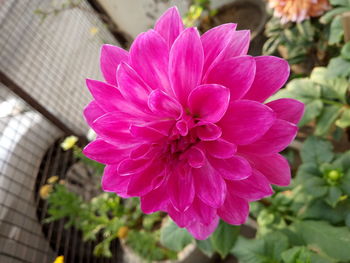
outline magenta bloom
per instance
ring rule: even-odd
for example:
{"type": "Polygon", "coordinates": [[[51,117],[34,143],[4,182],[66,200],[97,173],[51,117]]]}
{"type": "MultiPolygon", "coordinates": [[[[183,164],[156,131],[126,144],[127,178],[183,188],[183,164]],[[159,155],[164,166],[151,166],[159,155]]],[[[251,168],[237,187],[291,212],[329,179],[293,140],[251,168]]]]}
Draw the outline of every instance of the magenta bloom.
{"type": "Polygon", "coordinates": [[[250,38],[249,31],[235,31],[236,24],[225,24],[212,29],[200,36],[196,28],[185,28],[176,8],[170,8],[157,22],[155,28],[139,35],[128,52],[116,46],[104,45],[101,51],[101,69],[106,82],[87,79],[87,85],[94,99],[84,110],[86,120],[99,136],[84,149],[85,156],[107,165],[102,180],[102,189],[126,197],[140,196],[142,212],[165,211],[181,227],[186,227],[196,239],[205,239],[214,231],[220,218],[230,224],[239,225],[246,221],[249,211],[249,203],[273,194],[271,184],[286,186],[290,181],[290,169],[287,161],[279,153],[295,138],[297,131],[296,125],[303,113],[303,104],[293,99],[281,99],[265,104],[265,100],[279,89],[286,81],[289,75],[289,64],[280,58],[268,56],[252,57],[247,55],[250,38]]]}

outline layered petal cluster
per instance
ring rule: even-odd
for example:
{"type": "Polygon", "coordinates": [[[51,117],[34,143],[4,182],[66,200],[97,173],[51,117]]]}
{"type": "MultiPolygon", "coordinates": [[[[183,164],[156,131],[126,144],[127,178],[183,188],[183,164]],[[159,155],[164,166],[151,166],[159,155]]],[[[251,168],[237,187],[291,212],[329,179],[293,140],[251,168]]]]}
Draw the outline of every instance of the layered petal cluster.
{"type": "Polygon", "coordinates": [[[292,22],[300,22],[311,17],[316,17],[322,15],[326,11],[330,9],[330,5],[328,0],[268,0],[270,7],[274,9],[274,15],[281,18],[281,22],[284,23],[291,21],[292,22]]]}
{"type": "Polygon", "coordinates": [[[85,119],[97,134],[97,139],[86,146],[83,153],[90,158],[106,165],[101,185],[105,191],[113,192],[124,198],[140,196],[142,210],[146,213],[165,211],[180,227],[184,227],[198,239],[205,239],[214,231],[220,218],[230,224],[238,225],[245,222],[249,212],[249,203],[273,194],[271,184],[283,186],[288,185],[291,177],[288,162],[279,154],[296,136],[297,124],[303,113],[303,104],[293,99],[281,99],[264,104],[265,100],[285,83],[289,75],[289,64],[280,58],[268,56],[254,57],[247,55],[250,38],[249,31],[235,31],[236,24],[225,24],[212,29],[200,36],[196,28],[184,28],[181,18],[176,8],[170,8],[158,21],[153,29],[141,34],[136,38],[128,52],[116,46],[104,45],[101,51],[101,69],[106,82],[87,79],[87,85],[94,99],[84,110],[85,119]]]}

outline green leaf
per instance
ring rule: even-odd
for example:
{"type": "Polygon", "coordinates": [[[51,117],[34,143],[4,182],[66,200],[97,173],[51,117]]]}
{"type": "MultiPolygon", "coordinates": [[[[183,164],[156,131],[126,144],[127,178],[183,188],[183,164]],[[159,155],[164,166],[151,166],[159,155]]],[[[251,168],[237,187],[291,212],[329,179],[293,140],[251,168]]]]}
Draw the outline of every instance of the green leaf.
{"type": "Polygon", "coordinates": [[[307,263],[311,263],[311,255],[309,250],[304,246],[295,246],[297,247],[293,247],[283,252],[282,255],[281,254],[284,263],[296,263],[300,262],[307,263]]]}
{"type": "Polygon", "coordinates": [[[311,74],[310,79],[314,82],[321,85],[322,97],[324,97],[330,99],[335,99],[339,100],[343,103],[345,104],[346,102],[346,93],[349,85],[347,80],[343,78],[327,78],[327,68],[323,67],[317,67],[315,68],[314,68],[311,74]]]}
{"type": "Polygon", "coordinates": [[[299,123],[298,125],[301,127],[308,123],[320,115],[322,111],[323,105],[322,101],[320,100],[315,100],[304,105],[306,105],[306,106],[303,118],[302,119],[299,123]]]}
{"type": "Polygon", "coordinates": [[[222,258],[225,258],[233,247],[237,239],[239,234],[240,228],[241,227],[237,226],[230,225],[223,221],[220,221],[220,223],[218,227],[211,237],[210,240],[214,250],[218,252],[222,258]]]}
{"type": "Polygon", "coordinates": [[[340,196],[341,198],[342,192],[338,187],[333,186],[329,188],[327,198],[326,196],[325,200],[330,206],[335,207],[339,201],[340,196]]]}
{"type": "Polygon", "coordinates": [[[350,230],[346,227],[335,227],[326,222],[320,221],[303,221],[296,224],[295,228],[297,232],[301,235],[303,239],[309,248],[312,248],[313,251],[317,251],[320,255],[324,254],[334,259],[341,261],[350,261],[350,251],[349,247],[350,241],[350,230]]]}
{"type": "Polygon", "coordinates": [[[329,43],[330,45],[339,43],[342,39],[344,32],[340,16],[336,16],[332,21],[330,26],[329,43]]]}
{"type": "Polygon", "coordinates": [[[331,22],[333,18],[334,17],[343,13],[350,11],[350,7],[339,7],[331,10],[324,15],[320,18],[320,22],[324,24],[327,24],[331,22]]]}
{"type": "Polygon", "coordinates": [[[302,78],[304,79],[295,79],[288,83],[287,88],[288,91],[294,96],[295,96],[295,99],[299,99],[306,103],[313,101],[316,99],[320,98],[321,94],[321,89],[317,86],[315,86],[313,82],[306,78],[302,78]]]}
{"type": "Polygon", "coordinates": [[[318,164],[320,165],[326,162],[330,162],[334,157],[333,148],[332,144],[329,141],[323,140],[314,136],[311,136],[305,141],[301,150],[301,157],[304,163],[309,163],[307,162],[318,164]]]}
{"type": "Polygon", "coordinates": [[[338,224],[343,222],[345,214],[349,211],[349,207],[350,208],[348,204],[339,203],[335,209],[331,207],[322,200],[315,200],[315,201],[308,204],[303,210],[299,212],[299,216],[302,220],[303,219],[326,220],[333,224],[338,224]]]}
{"type": "Polygon", "coordinates": [[[350,4],[349,0],[330,0],[330,4],[333,5],[349,6],[350,4]]]}
{"type": "Polygon", "coordinates": [[[263,54],[270,55],[276,52],[277,48],[281,42],[280,36],[278,35],[276,36],[271,37],[264,43],[263,48],[263,54]]]}
{"type": "Polygon", "coordinates": [[[336,57],[331,59],[327,68],[327,77],[333,78],[338,77],[346,77],[350,75],[350,61],[348,61],[340,57],[336,57]]]}
{"type": "Polygon", "coordinates": [[[325,75],[327,70],[325,67],[315,67],[312,71],[310,77],[311,80],[316,83],[323,85],[328,85],[328,83],[327,79],[325,75]]]}
{"type": "Polygon", "coordinates": [[[185,246],[192,242],[193,238],[192,237],[187,231],[187,230],[183,228],[179,228],[169,217],[166,223],[161,229],[160,241],[162,245],[171,250],[177,251],[181,251],[185,246]]]}
{"type": "Polygon", "coordinates": [[[350,228],[350,213],[348,213],[346,217],[345,222],[346,226],[350,228]]]}
{"type": "Polygon", "coordinates": [[[343,153],[339,156],[338,157],[334,163],[338,167],[343,171],[348,172],[350,172],[350,150],[343,153]]]}
{"type": "Polygon", "coordinates": [[[288,248],[288,237],[280,232],[275,232],[265,236],[261,239],[249,240],[240,236],[232,252],[242,263],[277,263],[281,261],[281,253],[288,248]]]}
{"type": "Polygon", "coordinates": [[[211,243],[210,239],[205,239],[207,240],[196,240],[197,247],[206,255],[209,257],[211,257],[214,253],[215,252],[211,244],[211,243]]]}
{"type": "Polygon", "coordinates": [[[265,243],[265,250],[267,254],[273,256],[271,257],[279,261],[281,260],[281,253],[288,248],[289,245],[287,236],[283,234],[280,232],[275,232],[270,234],[269,234],[264,237],[265,243]]]}
{"type": "Polygon", "coordinates": [[[327,190],[328,188],[325,183],[325,180],[319,177],[313,177],[308,179],[304,182],[304,186],[306,190],[311,195],[316,198],[319,198],[327,194],[327,190]]]}
{"type": "Polygon", "coordinates": [[[297,23],[297,28],[300,33],[299,35],[302,35],[304,39],[309,42],[313,41],[315,33],[315,27],[311,24],[310,20],[306,20],[301,23],[297,23]]]}
{"type": "Polygon", "coordinates": [[[269,261],[270,259],[269,255],[265,255],[265,241],[261,239],[257,240],[256,239],[252,240],[247,239],[242,237],[239,237],[236,244],[233,249],[232,252],[239,260],[240,262],[249,263],[264,263],[275,262],[273,261],[269,261]]]}
{"type": "Polygon", "coordinates": [[[289,83],[286,88],[275,94],[271,99],[272,100],[284,97],[289,98],[293,98],[301,101],[306,105],[306,109],[303,117],[298,126],[302,126],[309,122],[318,116],[321,112],[323,105],[322,101],[320,100],[321,94],[321,88],[309,79],[305,78],[301,79],[295,79],[290,82],[289,83]]]}
{"type": "Polygon", "coordinates": [[[350,109],[348,108],[346,108],[343,112],[341,116],[336,122],[335,124],[339,127],[344,129],[350,126],[350,109]]]}
{"type": "Polygon", "coordinates": [[[341,56],[345,59],[350,60],[350,41],[348,42],[342,47],[341,52],[341,56]]]}
{"type": "Polygon", "coordinates": [[[317,163],[309,162],[303,162],[299,167],[297,173],[297,178],[298,180],[299,174],[302,174],[302,178],[300,178],[302,180],[307,179],[311,177],[318,176],[316,177],[322,176],[322,173],[320,171],[319,166],[317,163]]]}
{"type": "Polygon", "coordinates": [[[336,121],[342,110],[343,109],[339,106],[335,105],[330,105],[332,106],[323,107],[323,109],[319,117],[318,118],[317,125],[315,131],[315,135],[320,136],[326,135],[334,122],[336,121]]]}
{"type": "MultiPolygon", "coordinates": [[[[347,171],[342,179],[342,182],[341,187],[345,194],[350,195],[350,169],[348,170],[347,171]]],[[[346,164],[349,165],[349,162],[346,164]]],[[[348,161],[350,159],[349,157],[348,161]]]]}

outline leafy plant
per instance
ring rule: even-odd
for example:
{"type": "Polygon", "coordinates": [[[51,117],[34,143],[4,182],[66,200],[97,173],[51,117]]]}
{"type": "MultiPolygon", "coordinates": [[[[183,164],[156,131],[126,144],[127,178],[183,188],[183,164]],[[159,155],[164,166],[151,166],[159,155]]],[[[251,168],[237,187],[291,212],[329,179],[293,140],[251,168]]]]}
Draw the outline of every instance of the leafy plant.
{"type": "Polygon", "coordinates": [[[322,66],[326,65],[330,57],[337,53],[337,50],[328,45],[329,26],[322,24],[316,19],[306,20],[299,23],[295,23],[281,24],[280,19],[273,16],[266,24],[265,34],[268,38],[263,47],[263,54],[271,54],[280,53],[292,65],[302,63],[303,67],[298,67],[292,66],[292,68],[296,73],[307,74],[315,66],[322,66]]]}
{"type": "MultiPolygon", "coordinates": [[[[206,240],[197,240],[195,241],[199,249],[201,249],[203,253],[210,257],[215,253],[217,253],[222,257],[220,258],[225,258],[229,254],[235,243],[238,237],[240,229],[238,226],[233,226],[228,224],[223,221],[220,221],[219,226],[211,236],[211,237],[206,240]]],[[[171,250],[180,251],[187,245],[194,241],[194,238],[184,229],[178,227],[172,220],[168,219],[167,223],[161,230],[161,243],[166,247],[171,250]]]]}
{"type": "Polygon", "coordinates": [[[336,44],[340,44],[342,41],[344,32],[342,27],[341,20],[341,15],[346,12],[350,12],[350,1],[348,0],[330,0],[330,4],[334,7],[331,10],[326,13],[320,18],[320,22],[324,24],[329,24],[330,26],[329,43],[331,45],[336,44]]]}
{"type": "Polygon", "coordinates": [[[159,245],[159,226],[164,215],[157,213],[150,215],[143,214],[139,209],[139,201],[136,199],[123,200],[115,194],[109,193],[103,193],[95,197],[89,201],[85,201],[78,195],[69,191],[64,185],[55,184],[53,191],[50,194],[47,200],[49,217],[45,219],[46,223],[65,218],[66,222],[65,227],[74,227],[82,231],[83,235],[84,241],[95,240],[101,240],[94,249],[94,254],[97,256],[111,257],[110,245],[113,240],[117,238],[125,239],[125,242],[139,255],[143,258],[149,261],[154,260],[161,260],[171,258],[176,258],[176,253],[159,245]]]}
{"type": "Polygon", "coordinates": [[[350,189],[350,150],[343,153],[334,153],[332,144],[328,141],[311,135],[304,143],[300,153],[302,162],[290,188],[283,191],[276,187],[276,194],[261,203],[254,203],[250,215],[257,220],[258,226],[256,239],[248,239],[240,237],[232,250],[233,254],[243,263],[307,263],[327,263],[350,262],[350,252],[347,248],[350,240],[350,203],[349,199],[350,189]]]}
{"type": "Polygon", "coordinates": [[[347,214],[350,214],[350,203],[349,199],[350,191],[350,151],[341,154],[333,152],[333,147],[331,143],[325,140],[320,139],[316,137],[311,137],[306,140],[301,151],[301,155],[303,162],[298,171],[295,183],[298,187],[295,194],[301,196],[304,201],[295,199],[295,203],[301,206],[295,205],[298,210],[298,216],[305,218],[323,219],[338,224],[340,223],[345,224],[347,214]]]}
{"type": "Polygon", "coordinates": [[[340,77],[341,78],[345,78],[350,81],[350,42],[348,42],[342,47],[341,51],[340,56],[332,58],[327,69],[327,77],[332,78],[336,78],[340,77]]]}
{"type": "Polygon", "coordinates": [[[258,239],[251,240],[241,237],[232,251],[234,255],[238,257],[241,262],[248,263],[323,263],[348,262],[350,259],[350,252],[347,248],[350,237],[350,232],[348,228],[344,227],[335,227],[324,221],[316,221],[308,220],[306,221],[299,221],[292,224],[281,230],[264,236],[258,239]]]}

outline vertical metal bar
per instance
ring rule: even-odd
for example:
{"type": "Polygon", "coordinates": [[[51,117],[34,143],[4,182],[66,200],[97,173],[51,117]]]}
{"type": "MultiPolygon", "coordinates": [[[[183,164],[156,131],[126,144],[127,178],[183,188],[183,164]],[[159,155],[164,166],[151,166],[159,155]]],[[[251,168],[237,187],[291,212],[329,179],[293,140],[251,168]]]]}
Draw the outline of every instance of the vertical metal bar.
{"type": "MultiPolygon", "coordinates": [[[[56,253],[58,253],[60,249],[61,245],[62,234],[64,230],[64,220],[60,220],[59,223],[58,232],[55,249],[56,253]]],[[[67,170],[68,160],[69,162],[69,157],[71,153],[70,151],[66,151],[65,153],[64,151],[63,165],[62,169],[60,171],[59,175],[59,179],[64,179],[65,175],[65,171],[67,170]]]]}

